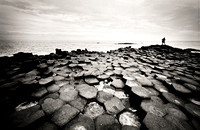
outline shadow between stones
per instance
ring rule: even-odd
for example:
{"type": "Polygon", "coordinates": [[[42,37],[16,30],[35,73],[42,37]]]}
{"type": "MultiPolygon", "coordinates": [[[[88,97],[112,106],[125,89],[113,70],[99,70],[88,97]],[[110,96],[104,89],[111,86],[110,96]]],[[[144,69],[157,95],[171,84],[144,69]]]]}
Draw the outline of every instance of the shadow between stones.
{"type": "MultiPolygon", "coordinates": [[[[145,125],[144,125],[142,121],[143,121],[144,117],[146,116],[146,112],[142,109],[141,109],[140,105],[142,101],[143,99],[144,101],[144,99],[135,94],[131,91],[131,88],[126,85],[125,85],[124,89],[125,93],[129,95],[129,97],[130,107],[131,107],[137,110],[135,113],[139,118],[140,124],[141,122],[141,128],[139,129],[147,129],[145,125]]],[[[118,117],[119,119],[119,115],[125,111],[126,111],[128,110],[124,110],[119,113],[118,112],[118,117]]]]}

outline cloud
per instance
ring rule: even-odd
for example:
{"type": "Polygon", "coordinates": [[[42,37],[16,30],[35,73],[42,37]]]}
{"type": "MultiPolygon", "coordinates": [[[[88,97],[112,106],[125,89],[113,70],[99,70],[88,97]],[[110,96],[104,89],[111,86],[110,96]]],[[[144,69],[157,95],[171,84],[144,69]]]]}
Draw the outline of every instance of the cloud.
{"type": "Polygon", "coordinates": [[[30,9],[31,9],[30,6],[31,8],[31,4],[27,2],[23,1],[12,1],[4,0],[0,2],[0,4],[9,6],[21,9],[25,10],[30,9]]]}
{"type": "Polygon", "coordinates": [[[63,39],[67,37],[72,39],[76,37],[81,39],[87,37],[92,39],[91,37],[106,39],[115,39],[116,37],[119,39],[141,39],[139,40],[148,39],[157,39],[163,36],[167,36],[172,39],[178,40],[187,37],[187,39],[197,39],[199,17],[198,14],[198,8],[196,0],[169,0],[165,1],[161,0],[154,0],[150,1],[146,0],[107,0],[61,0],[57,1],[53,0],[36,0],[32,1],[24,0],[2,0],[0,3],[0,23],[1,31],[0,35],[9,35],[13,37],[15,34],[25,38],[28,37],[39,35],[44,35],[47,37],[54,35],[55,40],[58,36],[60,39],[63,35],[63,39]]]}
{"type": "Polygon", "coordinates": [[[196,0],[189,0],[191,1],[185,0],[178,0],[174,1],[172,0],[164,1],[158,0],[154,0],[154,2],[145,2],[146,12],[148,12],[148,14],[147,19],[152,23],[159,24],[157,25],[163,26],[167,26],[172,29],[183,29],[183,27],[193,27],[191,28],[184,28],[193,30],[194,29],[198,26],[198,22],[199,18],[198,13],[198,4],[196,0]],[[195,25],[196,27],[194,27],[195,25]]]}

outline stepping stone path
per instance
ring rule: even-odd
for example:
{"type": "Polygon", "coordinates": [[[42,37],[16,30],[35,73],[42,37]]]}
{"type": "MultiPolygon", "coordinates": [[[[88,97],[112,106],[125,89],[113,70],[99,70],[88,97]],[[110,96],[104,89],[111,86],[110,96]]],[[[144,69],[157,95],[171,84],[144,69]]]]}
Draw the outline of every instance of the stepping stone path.
{"type": "Polygon", "coordinates": [[[68,103],[70,104],[70,105],[76,108],[81,111],[83,111],[84,108],[87,102],[88,101],[80,97],[78,97],[78,98],[68,103]]]}
{"type": "Polygon", "coordinates": [[[186,101],[184,101],[178,97],[171,93],[163,93],[163,95],[168,101],[177,105],[184,106],[185,102],[186,101]]]}
{"type": "Polygon", "coordinates": [[[81,114],[71,122],[64,127],[64,130],[94,130],[95,128],[94,120],[87,116],[81,114]]]}
{"type": "Polygon", "coordinates": [[[109,100],[113,97],[113,95],[105,92],[103,91],[99,91],[97,96],[97,100],[102,103],[103,103],[109,100]]]}
{"type": "Polygon", "coordinates": [[[121,100],[116,97],[113,97],[113,98],[105,102],[104,103],[105,106],[108,113],[111,114],[117,114],[125,108],[125,107],[121,101],[121,100]]]}
{"type": "Polygon", "coordinates": [[[57,125],[61,127],[62,126],[64,125],[73,119],[79,112],[79,110],[67,104],[63,106],[59,109],[59,110],[54,113],[51,120],[57,125]]]}
{"type": "Polygon", "coordinates": [[[91,99],[96,97],[97,93],[97,89],[92,86],[86,84],[82,84],[80,85],[79,85],[76,87],[79,92],[80,96],[82,96],[87,99],[91,99]]]}
{"type": "Polygon", "coordinates": [[[60,95],[60,99],[66,102],[69,102],[75,100],[78,96],[78,91],[74,90],[70,90],[66,92],[61,92],[60,95]]]}
{"type": "Polygon", "coordinates": [[[124,82],[120,79],[115,79],[112,81],[112,85],[116,88],[123,88],[124,86],[124,82]]]}
{"type": "Polygon", "coordinates": [[[53,77],[49,77],[47,78],[43,78],[39,80],[39,84],[41,85],[45,85],[51,83],[53,81],[53,77]]]}
{"type": "Polygon", "coordinates": [[[144,76],[137,76],[135,77],[138,82],[142,84],[140,85],[147,86],[153,86],[153,84],[149,79],[144,76]]]}
{"type": "Polygon", "coordinates": [[[64,102],[62,100],[58,99],[47,98],[43,101],[45,102],[42,104],[42,109],[43,109],[45,113],[50,114],[54,113],[54,112],[64,105],[64,102]]]}
{"type": "Polygon", "coordinates": [[[101,107],[98,103],[94,102],[90,102],[92,103],[89,103],[86,107],[84,111],[84,115],[85,115],[93,119],[94,119],[105,112],[105,111],[102,106],[101,107]]]}
{"type": "Polygon", "coordinates": [[[170,124],[172,123],[163,118],[159,116],[153,115],[155,114],[147,113],[147,114],[144,119],[143,122],[146,126],[148,129],[156,130],[167,129],[165,130],[169,129],[173,129],[173,126],[170,124]]]}
{"type": "Polygon", "coordinates": [[[181,85],[181,84],[174,83],[172,84],[174,88],[174,89],[180,92],[185,93],[191,93],[191,90],[188,89],[181,85]]]}
{"type": "Polygon", "coordinates": [[[166,115],[167,113],[163,104],[156,104],[155,102],[147,101],[143,101],[141,104],[141,108],[148,113],[151,113],[157,116],[158,116],[162,117],[166,115]]]}
{"type": "Polygon", "coordinates": [[[166,120],[172,124],[172,126],[178,128],[176,129],[187,130],[192,130],[193,129],[185,120],[181,120],[173,116],[169,115],[168,114],[165,118],[166,120]]]}
{"type": "Polygon", "coordinates": [[[97,117],[95,122],[96,128],[96,130],[102,130],[106,129],[113,130],[120,130],[121,128],[121,126],[120,126],[118,121],[116,121],[115,117],[112,116],[107,114],[103,114],[105,115],[101,115],[97,117]]]}
{"type": "Polygon", "coordinates": [[[89,84],[98,84],[100,82],[95,78],[85,78],[85,82],[89,84]]]}
{"type": "Polygon", "coordinates": [[[129,47],[121,48],[105,52],[98,52],[78,49],[70,52],[57,49],[55,53],[43,56],[34,55],[30,53],[22,53],[16,54],[10,57],[0,57],[0,101],[1,127],[5,129],[28,129],[51,130],[108,130],[128,130],[151,129],[195,129],[200,129],[200,53],[196,53],[191,49],[182,49],[165,46],[153,45],[136,49],[129,47]]]}
{"type": "Polygon", "coordinates": [[[133,126],[137,128],[140,128],[141,124],[139,121],[139,119],[134,113],[128,112],[122,112],[124,113],[120,114],[119,118],[119,122],[124,126],[133,126]]]}
{"type": "Polygon", "coordinates": [[[32,93],[32,96],[36,98],[39,98],[46,94],[48,92],[46,88],[44,87],[42,87],[36,90],[36,91],[32,93]]]}
{"type": "Polygon", "coordinates": [[[47,88],[48,92],[51,93],[57,92],[60,88],[58,85],[54,84],[48,87],[47,88]]]}
{"type": "Polygon", "coordinates": [[[150,98],[151,96],[151,92],[149,91],[147,91],[149,90],[143,87],[132,87],[131,90],[132,92],[142,98],[150,98]]]}

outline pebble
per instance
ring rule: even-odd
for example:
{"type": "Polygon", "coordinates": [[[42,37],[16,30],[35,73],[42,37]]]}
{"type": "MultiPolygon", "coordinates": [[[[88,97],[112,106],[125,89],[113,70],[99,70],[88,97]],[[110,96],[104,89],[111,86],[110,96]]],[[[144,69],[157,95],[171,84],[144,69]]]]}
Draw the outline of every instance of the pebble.
{"type": "Polygon", "coordinates": [[[52,85],[51,85],[48,87],[47,88],[48,92],[51,93],[58,92],[60,88],[58,85],[54,84],[52,85]]]}
{"type": "Polygon", "coordinates": [[[166,110],[167,109],[168,114],[173,116],[179,119],[186,120],[188,120],[187,116],[180,110],[175,108],[168,108],[167,106],[166,110]]]}
{"type": "Polygon", "coordinates": [[[139,129],[141,126],[141,122],[140,124],[139,119],[134,113],[128,112],[122,112],[124,113],[120,114],[119,118],[119,122],[124,126],[133,126],[139,129]]]}
{"type": "Polygon", "coordinates": [[[39,70],[40,71],[44,72],[45,71],[48,69],[48,65],[46,63],[42,63],[37,66],[39,70]]]}
{"type": "Polygon", "coordinates": [[[111,99],[113,96],[112,94],[102,91],[99,91],[97,95],[97,100],[102,103],[103,103],[111,99]]]}
{"type": "Polygon", "coordinates": [[[64,86],[65,85],[69,84],[69,81],[57,81],[54,83],[60,87],[64,86]]]}
{"type": "Polygon", "coordinates": [[[199,83],[196,81],[192,79],[184,77],[180,76],[182,77],[178,76],[181,78],[179,79],[185,82],[193,85],[198,86],[200,85],[200,83],[199,83]]]}
{"type": "Polygon", "coordinates": [[[153,81],[154,85],[153,87],[157,90],[162,93],[167,92],[168,92],[168,90],[162,83],[157,81],[153,81]]]}
{"type": "Polygon", "coordinates": [[[185,86],[185,87],[190,89],[194,91],[200,91],[200,88],[194,85],[188,83],[184,83],[183,86],[185,86]]]}
{"type": "Polygon", "coordinates": [[[56,76],[52,78],[55,80],[53,81],[60,81],[65,79],[65,77],[61,76],[56,76]]]}
{"type": "Polygon", "coordinates": [[[113,116],[106,114],[102,114],[104,115],[101,115],[97,117],[95,122],[96,128],[96,130],[106,130],[104,129],[111,130],[120,130],[121,128],[121,127],[117,121],[113,116]]]}
{"type": "Polygon", "coordinates": [[[98,79],[94,77],[90,78],[92,77],[87,77],[86,79],[85,77],[85,82],[92,85],[94,84],[98,84],[100,82],[97,80],[98,79]]]}
{"type": "Polygon", "coordinates": [[[75,89],[74,85],[70,85],[69,84],[62,86],[59,91],[59,93],[62,93],[70,91],[75,90],[75,89]]]}
{"type": "Polygon", "coordinates": [[[53,114],[52,119],[51,118],[52,122],[53,122],[60,127],[64,126],[66,124],[74,118],[79,112],[79,110],[73,107],[68,104],[67,104],[63,106],[53,114]]]}
{"type": "Polygon", "coordinates": [[[84,115],[89,117],[93,119],[94,119],[99,116],[103,114],[105,111],[103,107],[96,102],[92,102],[88,104],[87,105],[84,111],[84,115]]]}
{"type": "Polygon", "coordinates": [[[136,79],[141,85],[146,86],[151,86],[149,87],[153,86],[153,84],[149,79],[144,76],[137,76],[135,77],[136,79]]]}
{"type": "Polygon", "coordinates": [[[58,99],[47,98],[43,101],[45,102],[41,105],[42,107],[42,108],[46,114],[51,114],[55,112],[57,110],[64,105],[64,102],[62,100],[58,99]]]}
{"type": "Polygon", "coordinates": [[[139,65],[136,65],[136,67],[130,67],[125,69],[127,71],[132,72],[136,72],[140,70],[137,68],[135,68],[139,65]]]}
{"type": "Polygon", "coordinates": [[[70,105],[76,108],[80,111],[84,111],[82,110],[84,109],[87,102],[88,101],[80,97],[78,97],[78,98],[68,103],[70,104],[70,105]]]}
{"type": "Polygon", "coordinates": [[[166,115],[168,116],[165,116],[165,119],[175,126],[177,128],[181,130],[193,130],[193,128],[184,120],[180,120],[180,119],[170,115],[166,115]]]}
{"type": "Polygon", "coordinates": [[[113,79],[112,84],[115,88],[123,88],[125,86],[123,81],[120,79],[113,79]]]}
{"type": "Polygon", "coordinates": [[[193,98],[189,99],[189,100],[196,105],[199,105],[200,107],[200,100],[196,98],[193,98]]]}
{"type": "Polygon", "coordinates": [[[80,95],[87,99],[91,99],[96,97],[97,93],[97,89],[95,87],[87,85],[88,84],[83,84],[76,86],[76,87],[79,92],[79,96],[80,95]]]}
{"type": "Polygon", "coordinates": [[[142,98],[150,98],[151,97],[151,93],[148,91],[149,90],[143,87],[132,87],[131,90],[132,92],[142,98]]]}
{"type": "Polygon", "coordinates": [[[120,70],[114,70],[113,73],[117,75],[121,75],[122,71],[120,70]]]}
{"type": "Polygon", "coordinates": [[[159,94],[160,93],[155,90],[156,89],[150,88],[146,88],[149,92],[151,96],[158,96],[159,94]]]}
{"type": "Polygon", "coordinates": [[[200,107],[196,105],[189,103],[190,104],[185,104],[185,109],[191,114],[196,117],[200,118],[200,107]]]}
{"type": "Polygon", "coordinates": [[[156,96],[151,96],[151,101],[156,103],[157,104],[164,104],[164,102],[160,97],[156,96]]]}
{"type": "Polygon", "coordinates": [[[32,97],[39,98],[40,98],[46,94],[48,92],[46,88],[44,87],[42,87],[36,90],[36,91],[32,93],[32,97]]]}
{"type": "Polygon", "coordinates": [[[39,80],[39,84],[42,85],[46,85],[52,82],[53,81],[53,77],[49,77],[47,78],[43,78],[39,80]]]}
{"type": "Polygon", "coordinates": [[[124,93],[126,92],[122,89],[117,89],[114,94],[114,96],[120,99],[124,99],[128,98],[128,95],[124,93]]]}
{"type": "Polygon", "coordinates": [[[110,94],[114,95],[115,93],[115,88],[108,85],[104,86],[103,90],[101,91],[103,91],[110,94]]]}
{"type": "Polygon", "coordinates": [[[95,129],[95,125],[93,119],[90,118],[90,117],[80,114],[79,114],[77,118],[76,118],[71,122],[66,125],[63,130],[93,130],[95,129]]]}
{"type": "Polygon", "coordinates": [[[165,106],[162,104],[156,104],[155,102],[147,101],[143,101],[141,104],[141,108],[148,113],[151,113],[157,116],[162,117],[166,115],[167,113],[165,110],[165,106]]]}
{"type": "Polygon", "coordinates": [[[169,122],[165,119],[159,116],[157,116],[151,113],[147,113],[147,114],[144,119],[143,122],[145,124],[148,129],[157,130],[173,130],[173,125],[172,127],[171,122],[169,122]]]}
{"type": "Polygon", "coordinates": [[[111,76],[104,74],[100,75],[96,78],[103,80],[105,80],[109,78],[111,76]]]}
{"type": "Polygon", "coordinates": [[[55,92],[56,93],[51,93],[46,95],[42,98],[40,99],[38,103],[41,105],[44,101],[44,100],[48,98],[57,99],[59,98],[59,93],[55,92]]]}
{"type": "Polygon", "coordinates": [[[59,98],[64,101],[67,102],[69,102],[75,100],[77,97],[78,99],[78,91],[74,90],[68,90],[70,91],[62,92],[60,93],[60,97],[59,98]]]}
{"type": "MultiPolygon", "coordinates": [[[[135,80],[135,78],[129,75],[125,74],[123,74],[123,78],[128,81],[129,80],[135,80]]],[[[122,71],[122,73],[123,73],[123,72],[122,71]]]]}
{"type": "Polygon", "coordinates": [[[185,102],[183,100],[171,93],[164,92],[163,95],[168,101],[175,104],[180,106],[184,106],[185,102]]]}
{"type": "Polygon", "coordinates": [[[165,81],[167,78],[167,76],[159,74],[156,74],[156,79],[160,80],[161,81],[165,81]]]}
{"type": "Polygon", "coordinates": [[[114,74],[113,71],[109,70],[108,70],[104,73],[109,76],[110,76],[114,74]]]}
{"type": "Polygon", "coordinates": [[[132,87],[141,87],[141,84],[134,80],[127,80],[126,83],[127,86],[132,87]]]}
{"type": "Polygon", "coordinates": [[[104,103],[105,106],[108,113],[113,114],[117,114],[123,110],[124,108],[125,110],[125,107],[121,101],[121,100],[116,97],[114,97],[109,100],[105,102],[104,103]]]}
{"type": "Polygon", "coordinates": [[[180,84],[176,83],[171,84],[173,85],[174,89],[180,92],[185,93],[191,93],[192,91],[186,88],[180,84]]]}

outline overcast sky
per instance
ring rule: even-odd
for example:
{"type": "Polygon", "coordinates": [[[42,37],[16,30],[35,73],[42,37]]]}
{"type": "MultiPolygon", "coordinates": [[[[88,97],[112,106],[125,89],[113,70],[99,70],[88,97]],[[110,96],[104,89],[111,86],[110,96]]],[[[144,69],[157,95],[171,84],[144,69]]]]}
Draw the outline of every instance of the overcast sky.
{"type": "Polygon", "coordinates": [[[0,0],[0,39],[25,40],[73,40],[104,41],[146,41],[151,40],[155,41],[160,39],[165,36],[169,41],[176,40],[181,41],[185,40],[189,41],[200,40],[198,37],[199,29],[198,25],[200,20],[198,12],[199,4],[199,0],[0,0]]]}

